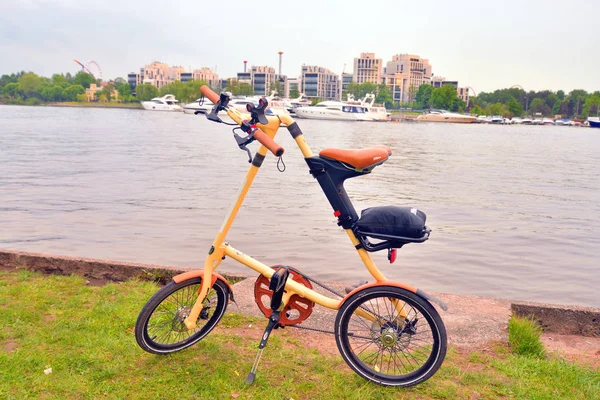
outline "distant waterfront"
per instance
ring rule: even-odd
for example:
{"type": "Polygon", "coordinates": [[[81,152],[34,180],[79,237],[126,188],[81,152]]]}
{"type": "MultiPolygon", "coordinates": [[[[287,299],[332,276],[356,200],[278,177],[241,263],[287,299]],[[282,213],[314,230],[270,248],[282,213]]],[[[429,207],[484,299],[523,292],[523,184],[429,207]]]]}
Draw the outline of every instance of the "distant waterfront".
{"type": "MultiPolygon", "coordinates": [[[[377,205],[393,204],[417,206],[427,213],[427,224],[434,230],[430,241],[400,249],[397,263],[390,265],[382,251],[373,257],[389,279],[403,280],[426,290],[600,307],[597,250],[600,246],[600,175],[600,137],[596,130],[564,127],[424,124],[377,124],[298,120],[313,151],[326,147],[358,148],[379,143],[391,146],[395,155],[370,175],[347,181],[347,188],[358,210],[377,205]]],[[[0,248],[191,267],[200,266],[248,167],[245,154],[237,148],[228,127],[182,113],[135,112],[131,110],[46,107],[0,106],[0,222],[0,248]]],[[[370,278],[344,234],[336,224],[331,209],[285,129],[276,138],[286,149],[286,172],[278,173],[274,157],[267,158],[228,239],[237,248],[269,264],[287,263],[325,281],[356,281],[370,278]]],[[[227,259],[220,269],[224,271],[248,272],[227,259]]]]}

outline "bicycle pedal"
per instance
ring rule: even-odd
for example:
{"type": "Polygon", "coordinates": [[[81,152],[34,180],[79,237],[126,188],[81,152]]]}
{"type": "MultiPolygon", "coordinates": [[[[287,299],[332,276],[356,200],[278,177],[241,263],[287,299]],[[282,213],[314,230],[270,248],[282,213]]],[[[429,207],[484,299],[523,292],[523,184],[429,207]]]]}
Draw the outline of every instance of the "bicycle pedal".
{"type": "Polygon", "coordinates": [[[352,285],[346,286],[344,289],[346,294],[348,294],[357,288],[368,283],[368,281],[359,281],[359,282],[352,285]]]}
{"type": "Polygon", "coordinates": [[[289,267],[281,267],[274,273],[270,280],[269,289],[273,291],[273,294],[271,298],[271,302],[270,306],[273,311],[277,311],[281,307],[283,295],[286,283],[290,273],[289,271],[289,267]]]}

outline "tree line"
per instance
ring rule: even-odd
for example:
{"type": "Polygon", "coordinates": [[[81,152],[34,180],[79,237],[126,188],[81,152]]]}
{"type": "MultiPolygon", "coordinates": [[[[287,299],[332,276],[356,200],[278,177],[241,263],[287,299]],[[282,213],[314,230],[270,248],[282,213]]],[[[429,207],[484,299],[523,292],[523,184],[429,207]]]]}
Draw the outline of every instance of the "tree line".
{"type": "Polygon", "coordinates": [[[555,92],[547,90],[527,92],[520,88],[516,87],[507,89],[500,89],[493,92],[482,92],[476,97],[470,98],[470,113],[480,115],[500,115],[508,117],[516,117],[540,115],[548,117],[560,115],[564,118],[581,119],[583,120],[591,116],[598,116],[600,107],[600,91],[589,93],[581,89],[573,90],[567,94],[562,89],[555,92]]]}
{"type": "MultiPolygon", "coordinates": [[[[40,76],[34,73],[23,71],[9,75],[5,74],[0,77],[0,102],[11,104],[40,104],[44,102],[64,102],[87,101],[85,90],[95,83],[100,87],[102,82],[96,79],[90,74],[82,71],[74,75],[70,74],[54,74],[51,78],[40,76]]],[[[120,100],[125,102],[133,100],[129,86],[123,78],[118,78],[97,93],[99,101],[109,101],[114,94],[114,90],[118,91],[120,100]]]]}

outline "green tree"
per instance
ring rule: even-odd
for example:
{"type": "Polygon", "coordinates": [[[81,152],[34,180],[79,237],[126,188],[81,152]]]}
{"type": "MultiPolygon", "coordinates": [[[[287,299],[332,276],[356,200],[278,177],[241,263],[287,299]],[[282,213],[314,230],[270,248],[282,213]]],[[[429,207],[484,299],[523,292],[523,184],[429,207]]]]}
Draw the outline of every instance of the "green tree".
{"type": "Polygon", "coordinates": [[[103,87],[101,91],[100,92],[101,94],[104,98],[106,102],[110,102],[113,96],[113,92],[115,88],[113,84],[108,84],[107,86],[103,87]]]}
{"type": "Polygon", "coordinates": [[[72,84],[75,85],[80,85],[85,88],[83,89],[89,88],[92,83],[96,83],[97,84],[96,80],[91,74],[81,71],[79,71],[72,80],[72,84]]]}
{"type": "Polygon", "coordinates": [[[474,105],[470,110],[470,114],[477,115],[483,115],[483,111],[479,105],[474,105]]]}
{"type": "Polygon", "coordinates": [[[502,103],[498,102],[490,105],[486,108],[485,114],[488,115],[501,115],[501,116],[505,114],[505,107],[502,103]]]}
{"type": "Polygon", "coordinates": [[[452,85],[443,85],[442,87],[433,89],[433,91],[431,95],[430,104],[431,107],[437,109],[442,109],[447,110],[451,109],[454,99],[457,98],[457,93],[455,89],[452,85]]]}
{"type": "Polygon", "coordinates": [[[53,84],[62,88],[63,89],[68,86],[69,86],[69,82],[65,76],[61,74],[53,74],[52,76],[52,80],[53,84]]]}
{"type": "Polygon", "coordinates": [[[529,111],[532,113],[540,113],[543,115],[548,115],[549,113],[549,107],[546,105],[544,100],[540,98],[536,98],[534,99],[533,99],[529,106],[529,111]]]}
{"type": "Polygon", "coordinates": [[[129,85],[127,82],[123,83],[116,83],[116,80],[115,82],[115,88],[117,91],[119,95],[120,100],[123,102],[130,102],[131,100],[131,90],[129,85]]]}
{"type": "Polygon", "coordinates": [[[85,94],[85,88],[81,85],[75,84],[67,87],[62,91],[62,97],[64,101],[76,101],[77,99],[77,95],[80,94],[85,94]]]}
{"type": "Polygon", "coordinates": [[[87,100],[87,95],[85,94],[78,94],[76,97],[76,101],[79,102],[86,102],[87,100]]]}
{"type": "Polygon", "coordinates": [[[554,104],[552,108],[552,114],[555,115],[559,114],[561,113],[561,109],[564,102],[561,100],[557,100],[554,104]]]}
{"type": "Polygon", "coordinates": [[[418,89],[414,84],[412,84],[409,86],[408,93],[408,99],[411,104],[413,104],[415,100],[418,89]]]}
{"type": "Polygon", "coordinates": [[[430,108],[430,101],[433,90],[432,86],[428,84],[424,84],[419,86],[418,90],[415,95],[416,107],[419,108],[426,109],[430,108]]]}
{"type": "Polygon", "coordinates": [[[150,84],[142,84],[136,86],[136,97],[138,101],[147,101],[158,96],[158,89],[154,86],[150,84]]]}
{"type": "Polygon", "coordinates": [[[519,102],[513,97],[511,97],[507,104],[507,108],[509,113],[516,117],[520,117],[523,115],[524,111],[523,107],[520,102],[519,102]]]}
{"type": "Polygon", "coordinates": [[[21,97],[21,92],[19,87],[19,83],[15,82],[12,82],[3,87],[3,93],[7,95],[11,98],[21,97]]]}
{"type": "Polygon", "coordinates": [[[557,95],[558,99],[562,101],[565,99],[565,92],[563,90],[559,90],[556,95],[557,95]]]}
{"type": "Polygon", "coordinates": [[[393,99],[390,90],[388,86],[384,84],[382,84],[378,86],[377,94],[376,95],[375,102],[379,104],[383,104],[387,107],[390,108],[394,106],[393,99]]]}
{"type": "Polygon", "coordinates": [[[452,101],[450,108],[450,111],[462,113],[464,113],[466,109],[466,103],[461,99],[457,97],[455,97],[452,101]]]}
{"type": "Polygon", "coordinates": [[[587,118],[591,116],[598,116],[600,113],[600,94],[595,93],[587,98],[583,106],[582,114],[583,118],[587,118]]]}
{"type": "Polygon", "coordinates": [[[22,75],[18,80],[20,90],[26,97],[30,97],[34,96],[39,97],[40,95],[38,91],[41,89],[42,82],[39,76],[34,73],[30,72],[22,75]]]}
{"type": "Polygon", "coordinates": [[[292,88],[294,89],[290,89],[289,96],[290,98],[294,99],[300,97],[300,93],[297,87],[292,88]]]}
{"type": "Polygon", "coordinates": [[[41,92],[41,96],[43,100],[53,102],[58,102],[62,100],[62,94],[63,90],[60,86],[56,85],[48,85],[43,88],[41,92]]]}
{"type": "Polygon", "coordinates": [[[275,80],[270,83],[269,92],[269,96],[272,91],[276,91],[276,95],[281,96],[283,96],[284,95],[281,82],[279,80],[275,80]]]}
{"type": "Polygon", "coordinates": [[[121,77],[119,77],[114,80],[114,82],[115,86],[124,84],[128,84],[127,80],[121,77]]]}
{"type": "Polygon", "coordinates": [[[253,90],[251,85],[247,83],[240,82],[236,79],[229,79],[225,90],[233,95],[249,96],[253,95],[253,90]]]}

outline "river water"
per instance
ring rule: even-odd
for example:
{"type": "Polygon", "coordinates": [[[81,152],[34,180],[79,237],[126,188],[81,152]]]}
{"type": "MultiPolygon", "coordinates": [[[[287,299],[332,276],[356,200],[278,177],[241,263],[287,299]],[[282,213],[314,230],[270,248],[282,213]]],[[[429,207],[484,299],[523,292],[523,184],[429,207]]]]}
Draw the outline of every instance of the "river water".
{"type": "MultiPolygon", "coordinates": [[[[432,239],[422,244],[410,244],[399,250],[396,264],[388,264],[385,251],[371,254],[388,278],[405,281],[426,290],[524,300],[600,306],[600,276],[598,254],[600,247],[600,130],[564,127],[420,124],[416,123],[358,123],[298,120],[314,153],[325,147],[358,148],[375,144],[387,144],[395,154],[370,175],[350,179],[345,185],[358,211],[371,206],[393,204],[414,206],[426,211],[432,239]]],[[[249,166],[246,154],[238,149],[227,126],[212,123],[204,118],[177,113],[148,112],[133,110],[0,106],[0,248],[188,267],[200,267],[249,166]]],[[[275,158],[268,155],[227,239],[233,246],[266,263],[291,265],[318,279],[351,282],[370,278],[344,232],[338,226],[327,201],[285,129],[276,138],[286,149],[284,174],[277,171],[275,158]]],[[[227,258],[219,270],[231,272],[253,272],[227,258]]]]}

